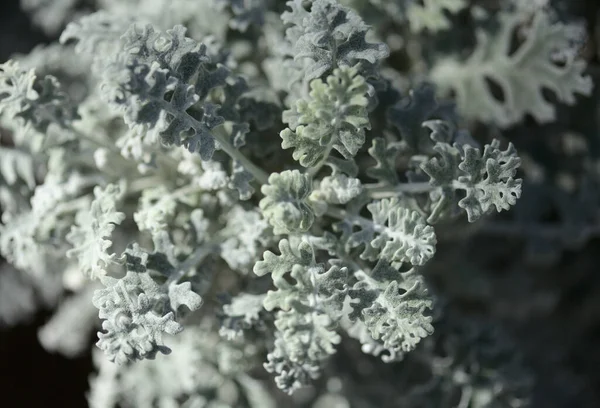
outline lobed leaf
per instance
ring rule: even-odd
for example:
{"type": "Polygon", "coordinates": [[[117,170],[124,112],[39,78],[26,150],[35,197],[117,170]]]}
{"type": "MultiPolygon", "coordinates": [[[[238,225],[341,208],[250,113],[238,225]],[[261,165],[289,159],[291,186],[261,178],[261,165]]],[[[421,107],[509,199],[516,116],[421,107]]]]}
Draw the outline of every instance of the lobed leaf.
{"type": "MultiPolygon", "coordinates": [[[[500,142],[494,138],[493,143],[484,146],[483,153],[480,149],[470,146],[437,142],[434,148],[439,157],[435,157],[421,164],[421,168],[430,178],[430,184],[438,189],[431,194],[433,201],[433,210],[427,221],[434,223],[443,215],[451,211],[456,204],[467,212],[469,222],[474,222],[482,216],[491,212],[495,209],[499,212],[508,209],[515,204],[521,193],[521,179],[515,179],[520,160],[513,145],[509,144],[506,150],[499,150],[500,142]],[[465,192],[465,196],[459,200],[456,194],[457,189],[465,192]]],[[[442,138],[435,133],[447,133],[452,130],[446,123],[439,121],[428,121],[423,125],[433,130],[432,138],[442,138]]]]}
{"type": "Polygon", "coordinates": [[[524,23],[522,13],[501,12],[499,17],[500,27],[496,34],[490,34],[481,30],[477,32],[478,45],[469,58],[464,62],[452,57],[441,58],[431,70],[431,77],[439,86],[442,92],[454,91],[460,112],[469,118],[495,124],[505,128],[520,121],[528,114],[541,123],[553,121],[556,116],[554,105],[544,97],[543,90],[548,89],[554,93],[558,101],[571,105],[575,103],[575,94],[589,95],[592,90],[592,82],[589,76],[584,75],[586,64],[583,59],[578,58],[574,48],[579,36],[574,26],[552,21],[548,13],[541,10],[534,15],[525,39],[513,53],[511,46],[514,32],[524,23]],[[501,91],[501,98],[495,97],[487,81],[494,83],[501,91]]]}
{"type": "Polygon", "coordinates": [[[274,234],[280,234],[294,232],[303,232],[308,230],[314,221],[315,217],[314,212],[311,206],[308,202],[308,198],[312,190],[312,180],[310,176],[299,172],[298,170],[287,170],[280,173],[274,173],[269,176],[268,184],[262,186],[261,190],[265,197],[258,203],[264,216],[273,227],[274,234]]]}
{"type": "Polygon", "coordinates": [[[284,23],[293,25],[286,30],[286,37],[292,46],[290,54],[299,64],[304,80],[308,81],[328,75],[338,67],[352,67],[361,61],[361,73],[367,73],[369,65],[373,65],[390,54],[386,43],[370,43],[366,39],[369,28],[353,10],[342,6],[333,0],[315,0],[312,4],[309,12],[305,10],[301,0],[290,0],[285,4],[292,9],[283,13],[281,17],[284,23]]]}
{"type": "Polygon", "coordinates": [[[117,211],[117,204],[124,193],[121,187],[112,184],[103,189],[98,186],[94,189],[95,199],[91,202],[91,209],[81,211],[76,214],[74,225],[66,238],[74,247],[66,252],[66,257],[76,257],[83,274],[93,279],[106,275],[106,268],[110,265],[120,261],[116,254],[106,252],[112,245],[110,237],[116,225],[120,224],[125,218],[125,213],[117,211]]]}
{"type": "Polygon", "coordinates": [[[436,237],[433,227],[427,225],[424,218],[417,212],[403,207],[400,201],[396,198],[375,201],[366,206],[372,215],[372,220],[361,218],[350,219],[350,221],[359,226],[359,230],[349,233],[346,245],[350,247],[366,246],[360,258],[372,260],[381,259],[396,265],[409,261],[412,265],[423,265],[435,254],[436,237]]]}
{"type": "Polygon", "coordinates": [[[365,139],[365,129],[371,129],[366,108],[368,104],[367,94],[368,88],[364,78],[359,75],[356,67],[347,67],[334,70],[333,74],[327,78],[326,83],[318,79],[311,82],[310,100],[299,99],[294,108],[283,112],[283,121],[289,123],[290,127],[283,130],[280,134],[283,140],[282,145],[283,149],[294,148],[293,157],[305,167],[311,167],[323,162],[328,156],[332,148],[336,150],[347,159],[353,157],[364,143],[365,139]]]}
{"type": "Polygon", "coordinates": [[[385,260],[380,260],[370,276],[363,273],[358,275],[359,281],[349,290],[349,294],[353,301],[351,305],[353,310],[349,317],[353,320],[359,319],[365,324],[373,338],[382,342],[384,348],[400,354],[414,349],[421,339],[433,334],[432,317],[427,313],[432,307],[432,301],[422,276],[414,269],[407,272],[400,273],[385,260]]]}

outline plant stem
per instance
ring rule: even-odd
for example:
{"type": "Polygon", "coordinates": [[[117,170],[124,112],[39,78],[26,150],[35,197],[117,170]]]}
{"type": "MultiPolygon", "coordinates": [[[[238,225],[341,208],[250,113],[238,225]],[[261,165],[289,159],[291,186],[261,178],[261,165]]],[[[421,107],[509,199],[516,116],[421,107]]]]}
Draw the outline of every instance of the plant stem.
{"type": "Polygon", "coordinates": [[[371,220],[366,218],[359,215],[355,215],[347,213],[346,210],[336,207],[328,206],[325,215],[344,221],[351,222],[353,225],[372,226],[374,230],[379,232],[383,229],[381,225],[377,225],[371,220]]]}
{"type": "Polygon", "coordinates": [[[155,176],[151,176],[149,177],[139,178],[132,181],[129,185],[127,189],[128,195],[137,193],[142,192],[147,189],[164,184],[165,180],[161,177],[155,176]]]}
{"type": "Polygon", "coordinates": [[[179,265],[177,273],[172,275],[165,281],[164,286],[167,287],[172,283],[176,283],[185,276],[188,271],[199,263],[203,261],[208,255],[218,252],[218,246],[210,243],[200,247],[194,252],[184,261],[179,265]]]}
{"type": "Polygon", "coordinates": [[[268,184],[268,173],[252,162],[245,156],[227,140],[228,135],[222,124],[221,125],[213,129],[213,134],[223,151],[233,159],[237,161],[261,184],[268,184]]]}
{"type": "Polygon", "coordinates": [[[363,185],[371,198],[378,199],[397,196],[403,193],[415,194],[424,193],[434,190],[439,187],[433,186],[428,182],[420,182],[418,183],[404,183],[393,186],[388,186],[377,184],[369,184],[363,185]]]}

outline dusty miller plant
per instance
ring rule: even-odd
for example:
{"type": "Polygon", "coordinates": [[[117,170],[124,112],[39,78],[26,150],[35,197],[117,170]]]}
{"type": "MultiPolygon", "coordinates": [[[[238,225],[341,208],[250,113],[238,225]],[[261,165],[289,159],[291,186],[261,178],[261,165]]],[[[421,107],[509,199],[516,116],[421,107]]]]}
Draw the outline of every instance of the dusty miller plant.
{"type": "MultiPolygon", "coordinates": [[[[542,88],[553,90],[559,103],[574,104],[576,94],[590,94],[592,85],[576,52],[577,29],[557,21],[550,9],[508,2],[491,12],[461,1],[291,0],[284,4],[268,0],[138,1],[98,0],[95,13],[73,13],[73,2],[47,26],[51,32],[64,22],[59,42],[0,64],[0,202],[3,211],[0,227],[0,253],[15,267],[2,279],[24,289],[43,286],[50,304],[65,296],[52,320],[39,333],[44,347],[72,356],[86,349],[88,333],[97,330],[96,375],[91,379],[90,406],[270,407],[281,401],[260,371],[261,366],[274,376],[276,386],[289,395],[320,380],[341,343],[359,341],[363,351],[393,365],[413,355],[440,370],[433,343],[454,337],[455,329],[434,334],[437,316],[445,312],[421,272],[436,254],[437,232],[469,223],[485,223],[490,214],[511,209],[521,195],[520,158],[512,143],[493,138],[477,141],[466,126],[474,120],[501,129],[530,116],[543,123],[555,119],[555,106],[542,92],[542,88]],[[399,47],[383,26],[395,26],[408,44],[424,43],[451,28],[456,13],[472,13],[482,21],[494,21],[492,30],[482,23],[475,28],[472,54],[441,53],[435,58],[416,57],[410,69],[397,69],[388,57],[399,47]],[[517,30],[522,37],[514,50],[511,39],[517,30]],[[488,81],[495,82],[503,97],[496,96],[488,81]],[[380,16],[381,26],[367,24],[380,16]]],[[[415,389],[402,395],[402,406],[425,406],[450,407],[451,389],[462,389],[461,407],[518,407],[526,398],[496,394],[497,377],[471,369],[482,362],[470,355],[436,374],[436,397],[415,389]],[[487,376],[483,388],[478,375],[487,376]]],[[[315,406],[327,406],[332,394],[316,396],[315,406]]],[[[23,2],[39,16],[44,2],[23,2]]]]}

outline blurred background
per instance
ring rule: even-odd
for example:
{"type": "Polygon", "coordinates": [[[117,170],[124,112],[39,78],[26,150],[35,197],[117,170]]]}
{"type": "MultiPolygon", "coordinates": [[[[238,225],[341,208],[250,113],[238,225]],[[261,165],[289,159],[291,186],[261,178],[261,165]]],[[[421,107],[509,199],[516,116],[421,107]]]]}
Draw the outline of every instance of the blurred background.
{"type": "MultiPolygon", "coordinates": [[[[570,15],[585,20],[589,38],[583,51],[596,87],[594,95],[573,108],[561,109],[557,123],[545,126],[525,122],[506,131],[503,136],[514,143],[518,150],[554,175],[549,182],[529,184],[517,209],[458,243],[453,238],[442,239],[436,256],[427,274],[434,287],[443,287],[448,297],[461,305],[461,309],[474,311],[485,320],[503,327],[514,339],[516,347],[536,378],[533,403],[536,408],[600,408],[600,243],[598,163],[600,156],[600,134],[598,130],[598,85],[600,81],[598,50],[600,4],[595,0],[571,0],[568,5],[570,15]],[[505,228],[507,224],[519,225],[524,228],[505,228]],[[541,143],[539,136],[542,132],[546,136],[541,143]]],[[[52,310],[41,309],[14,326],[0,325],[0,407],[86,407],[85,395],[92,364],[89,352],[73,359],[45,352],[37,340],[37,329],[49,319],[52,310]]],[[[23,12],[18,1],[5,1],[0,16],[0,63],[15,53],[26,53],[38,44],[48,43],[57,39],[32,22],[32,15],[42,19],[53,7],[29,15],[23,12]]],[[[348,364],[347,353],[339,353],[332,364],[341,365],[348,364]]],[[[6,266],[0,257],[0,274],[6,266]]],[[[83,10],[87,7],[85,2],[78,2],[83,10]]],[[[36,2],[52,5],[52,0],[36,2]]],[[[0,288],[0,297],[8,295],[0,288]]]]}
{"type": "MultiPolygon", "coordinates": [[[[87,407],[85,393],[88,386],[88,376],[92,369],[91,354],[87,354],[75,359],[68,359],[61,355],[47,353],[38,342],[37,330],[51,315],[51,310],[42,310],[32,315],[29,319],[14,326],[6,327],[0,317],[0,392],[3,396],[0,405],[8,407],[49,407],[53,406],[72,407],[87,407]]],[[[2,10],[0,14],[0,63],[4,62],[15,53],[28,53],[36,44],[47,43],[55,40],[33,25],[28,15],[24,13],[18,0],[9,0],[2,3],[2,10]]],[[[6,266],[5,261],[0,257],[0,274],[6,266]]],[[[0,286],[0,297],[8,297],[0,286]]]]}

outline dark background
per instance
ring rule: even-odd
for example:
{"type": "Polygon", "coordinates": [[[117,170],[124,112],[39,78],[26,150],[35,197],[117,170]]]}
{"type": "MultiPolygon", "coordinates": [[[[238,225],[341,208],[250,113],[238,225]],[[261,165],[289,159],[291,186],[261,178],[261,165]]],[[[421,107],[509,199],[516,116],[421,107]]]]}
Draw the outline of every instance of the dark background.
{"type": "MultiPolygon", "coordinates": [[[[85,395],[88,385],[88,377],[92,369],[91,356],[88,354],[76,359],[67,359],[59,355],[48,354],[40,345],[37,339],[37,328],[50,318],[52,311],[40,311],[31,322],[7,329],[0,328],[0,395],[2,395],[0,406],[7,408],[18,407],[28,408],[60,406],[66,408],[87,406],[85,395]]],[[[0,63],[5,62],[14,53],[26,53],[38,43],[51,41],[42,33],[33,27],[25,14],[21,12],[18,1],[2,1],[2,10],[0,14],[0,63]]],[[[4,262],[0,257],[0,263],[4,262]]]]}

